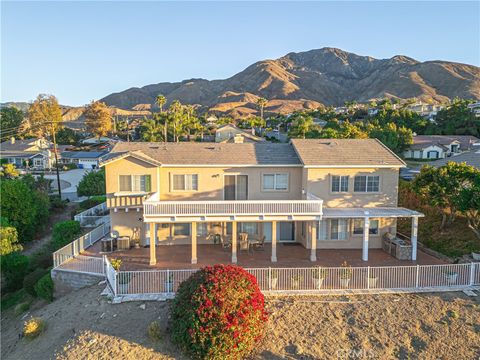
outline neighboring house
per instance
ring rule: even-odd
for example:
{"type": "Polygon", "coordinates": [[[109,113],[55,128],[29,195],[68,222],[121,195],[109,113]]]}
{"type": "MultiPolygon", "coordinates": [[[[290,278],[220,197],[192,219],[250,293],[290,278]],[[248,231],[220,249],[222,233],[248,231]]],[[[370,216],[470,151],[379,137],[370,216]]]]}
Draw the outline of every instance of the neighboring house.
{"type": "Polygon", "coordinates": [[[12,137],[11,139],[0,144],[0,158],[5,162],[13,164],[18,168],[26,168],[38,170],[43,170],[51,168],[54,162],[54,155],[52,150],[51,152],[52,144],[48,140],[42,139],[34,139],[18,140],[12,137]]]}
{"type": "Polygon", "coordinates": [[[462,163],[466,163],[466,164],[474,167],[480,170],[480,145],[477,149],[465,152],[456,156],[438,160],[430,163],[430,165],[438,167],[444,165],[448,162],[462,163]]]}
{"type": "MultiPolygon", "coordinates": [[[[218,234],[232,242],[230,249],[232,262],[236,263],[238,238],[245,232],[251,238],[264,238],[271,246],[271,262],[277,262],[277,243],[296,244],[308,249],[310,260],[316,261],[316,249],[362,249],[362,259],[367,262],[369,249],[382,248],[382,238],[388,233],[396,235],[397,217],[412,217],[412,260],[416,260],[416,253],[418,217],[423,215],[415,211],[397,207],[399,170],[406,164],[379,141],[374,139],[294,139],[290,144],[272,143],[166,143],[118,143],[111,152],[102,159],[101,166],[105,167],[107,202],[110,213],[112,230],[120,236],[140,237],[140,245],[181,245],[193,264],[197,262],[197,244],[213,244],[210,234],[218,234]]],[[[150,246],[150,265],[156,264],[155,246],[150,246]]]]}
{"type": "Polygon", "coordinates": [[[404,157],[408,159],[440,159],[461,153],[472,149],[475,144],[480,144],[480,140],[474,136],[464,135],[418,135],[413,137],[413,142],[404,153],[404,157]]]}
{"type": "Polygon", "coordinates": [[[251,132],[240,129],[232,124],[226,124],[216,129],[215,136],[215,142],[219,143],[228,142],[262,142],[267,141],[263,138],[255,135],[253,128],[251,132]]]}
{"type": "Polygon", "coordinates": [[[433,104],[418,103],[407,106],[409,110],[418,114],[431,120],[435,118],[438,112],[444,108],[445,107],[441,105],[433,104]]]}
{"type": "Polygon", "coordinates": [[[78,168],[85,169],[95,169],[99,167],[99,163],[102,157],[108,153],[106,152],[97,152],[75,151],[65,151],[60,154],[59,164],[76,164],[78,168]]]}
{"type": "Polygon", "coordinates": [[[475,117],[480,117],[480,102],[476,102],[474,103],[470,104],[469,103],[468,108],[474,113],[475,117]]]}
{"type": "Polygon", "coordinates": [[[82,140],[83,145],[84,144],[88,144],[92,145],[94,144],[109,143],[115,141],[108,137],[92,137],[82,140]]]}

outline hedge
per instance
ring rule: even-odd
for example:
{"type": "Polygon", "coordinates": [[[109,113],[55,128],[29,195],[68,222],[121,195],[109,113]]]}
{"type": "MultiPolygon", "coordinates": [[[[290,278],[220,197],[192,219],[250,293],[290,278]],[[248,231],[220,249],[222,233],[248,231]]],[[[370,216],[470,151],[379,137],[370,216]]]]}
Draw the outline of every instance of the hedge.
{"type": "Polygon", "coordinates": [[[52,236],[52,250],[55,251],[59,249],[73,241],[77,237],[81,234],[81,229],[79,221],[69,220],[66,221],[60,222],[56,224],[53,229],[52,236]]]}
{"type": "Polygon", "coordinates": [[[51,302],[53,300],[54,284],[50,274],[50,272],[49,272],[42,277],[41,277],[37,283],[34,287],[36,295],[39,297],[51,302]]]}
{"type": "Polygon", "coordinates": [[[5,286],[6,290],[11,291],[16,290],[22,288],[23,280],[28,271],[29,263],[29,258],[26,256],[19,253],[14,252],[7,255],[1,256],[1,270],[5,280],[5,286]]]}
{"type": "Polygon", "coordinates": [[[37,268],[31,273],[25,276],[24,280],[23,281],[23,286],[26,292],[32,296],[36,296],[35,286],[42,277],[46,274],[47,270],[39,268],[37,268]]]}

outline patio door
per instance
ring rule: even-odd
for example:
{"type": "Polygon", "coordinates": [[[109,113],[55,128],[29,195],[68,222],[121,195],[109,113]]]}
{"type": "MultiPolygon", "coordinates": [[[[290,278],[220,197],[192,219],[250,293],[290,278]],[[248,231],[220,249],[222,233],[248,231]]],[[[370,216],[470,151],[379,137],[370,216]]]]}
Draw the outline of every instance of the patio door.
{"type": "Polygon", "coordinates": [[[281,242],[295,242],[295,223],[293,222],[278,222],[277,225],[277,231],[278,241],[281,242]]]}
{"type": "Polygon", "coordinates": [[[248,175],[224,175],[224,200],[248,200],[248,175]]]}

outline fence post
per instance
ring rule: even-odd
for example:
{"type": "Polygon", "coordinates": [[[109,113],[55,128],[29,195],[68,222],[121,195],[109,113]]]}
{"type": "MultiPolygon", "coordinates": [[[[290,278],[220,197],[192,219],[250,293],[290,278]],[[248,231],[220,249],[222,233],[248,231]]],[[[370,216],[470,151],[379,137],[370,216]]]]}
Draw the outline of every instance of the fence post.
{"type": "Polygon", "coordinates": [[[170,271],[171,270],[167,269],[167,279],[166,281],[167,287],[166,291],[167,289],[167,294],[170,293],[170,271]]]}
{"type": "Polygon", "coordinates": [[[268,270],[268,288],[270,292],[271,290],[271,267],[269,267],[268,270]]]}
{"type": "Polygon", "coordinates": [[[117,294],[117,272],[112,266],[114,277],[114,283],[113,288],[114,296],[118,295],[117,294]]]}
{"type": "Polygon", "coordinates": [[[367,269],[367,289],[370,289],[369,278],[370,280],[370,266],[368,266],[367,269]]]}
{"type": "Polygon", "coordinates": [[[418,288],[419,286],[419,271],[420,267],[418,264],[416,267],[416,274],[415,287],[418,288]]]}
{"type": "Polygon", "coordinates": [[[470,280],[469,282],[470,286],[473,286],[474,282],[474,273],[475,265],[472,261],[470,264],[470,280]]]}

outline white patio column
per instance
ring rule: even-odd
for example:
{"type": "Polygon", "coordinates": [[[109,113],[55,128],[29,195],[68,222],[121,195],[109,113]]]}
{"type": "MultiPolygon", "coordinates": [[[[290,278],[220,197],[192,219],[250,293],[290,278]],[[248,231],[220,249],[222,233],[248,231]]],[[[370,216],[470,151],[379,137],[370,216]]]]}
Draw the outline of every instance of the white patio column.
{"type": "Polygon", "coordinates": [[[417,259],[417,245],[418,225],[418,218],[419,217],[416,216],[412,217],[411,235],[412,253],[412,261],[416,261],[417,259]]]}
{"type": "Polygon", "coordinates": [[[196,222],[192,222],[191,225],[191,263],[193,264],[197,264],[197,224],[196,222]]]}
{"type": "Polygon", "coordinates": [[[155,265],[156,263],[156,246],[155,248],[157,235],[156,232],[156,223],[150,223],[150,265],[155,265]]]}
{"type": "Polygon", "coordinates": [[[234,221],[232,223],[232,240],[231,244],[232,248],[232,263],[237,263],[237,223],[238,222],[234,221]]]}
{"type": "Polygon", "coordinates": [[[271,250],[272,248],[271,257],[271,262],[277,262],[277,223],[276,221],[272,221],[272,245],[271,250]]]}
{"type": "Polygon", "coordinates": [[[363,239],[362,256],[362,260],[364,261],[368,261],[368,256],[369,236],[369,231],[370,221],[368,216],[367,215],[364,219],[363,239]]]}
{"type": "Polygon", "coordinates": [[[311,247],[310,261],[315,262],[317,259],[316,253],[317,247],[317,230],[316,225],[314,220],[310,225],[310,233],[311,239],[310,243],[311,247]]]}

